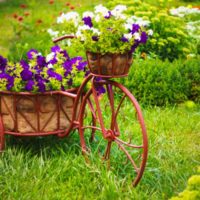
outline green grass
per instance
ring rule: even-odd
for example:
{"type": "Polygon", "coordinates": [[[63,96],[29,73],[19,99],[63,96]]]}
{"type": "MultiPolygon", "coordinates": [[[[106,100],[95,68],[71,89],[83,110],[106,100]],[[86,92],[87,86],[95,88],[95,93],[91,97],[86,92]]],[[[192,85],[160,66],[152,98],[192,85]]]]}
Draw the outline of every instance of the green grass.
{"type": "Polygon", "coordinates": [[[62,140],[55,137],[38,138],[28,139],[16,139],[12,137],[7,138],[7,144],[6,151],[1,155],[0,164],[0,195],[2,200],[21,199],[19,200],[44,199],[50,200],[59,199],[137,199],[151,199],[155,200],[166,199],[180,192],[185,188],[188,177],[195,173],[196,169],[200,164],[200,152],[199,148],[200,142],[200,117],[199,108],[188,109],[184,107],[144,109],[143,112],[147,127],[149,139],[149,156],[147,166],[142,181],[136,188],[132,188],[129,183],[131,174],[127,172],[127,178],[122,178],[117,174],[112,171],[108,171],[99,159],[90,164],[86,164],[81,152],[79,145],[79,139],[76,132],[68,138],[62,140]]]}

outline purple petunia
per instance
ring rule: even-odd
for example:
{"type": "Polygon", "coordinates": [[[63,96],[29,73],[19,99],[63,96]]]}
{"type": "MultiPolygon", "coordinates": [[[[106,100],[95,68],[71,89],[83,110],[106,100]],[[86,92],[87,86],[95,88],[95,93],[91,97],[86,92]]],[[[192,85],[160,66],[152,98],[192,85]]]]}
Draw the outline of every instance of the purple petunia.
{"type": "Polygon", "coordinates": [[[144,44],[147,42],[148,36],[146,32],[142,32],[141,34],[141,38],[140,42],[144,44]]]}
{"type": "Polygon", "coordinates": [[[39,92],[45,92],[46,88],[45,86],[45,82],[42,80],[40,80],[40,82],[39,80],[37,84],[39,92]]]}
{"type": "Polygon", "coordinates": [[[29,67],[28,63],[24,60],[22,60],[21,59],[20,64],[24,69],[28,69],[29,67]]]}
{"type": "Polygon", "coordinates": [[[7,79],[7,86],[6,84],[7,90],[10,90],[14,85],[14,77],[9,75],[10,74],[2,73],[0,75],[0,79],[7,79]]]}
{"type": "Polygon", "coordinates": [[[89,26],[91,29],[93,26],[91,17],[87,16],[89,17],[85,17],[81,20],[83,20],[85,25],[89,26]]]}
{"type": "Polygon", "coordinates": [[[67,59],[69,59],[69,56],[66,50],[59,51],[61,52],[59,53],[63,54],[63,56],[67,59]]]}
{"type": "Polygon", "coordinates": [[[108,19],[112,16],[111,11],[108,11],[108,14],[103,17],[106,19],[108,19]]]}
{"type": "Polygon", "coordinates": [[[123,36],[121,39],[122,42],[129,42],[129,40],[125,37],[123,36]]]}
{"type": "Polygon", "coordinates": [[[0,57],[0,69],[2,72],[6,70],[5,69],[7,64],[7,59],[1,56],[0,57]]]}
{"type": "Polygon", "coordinates": [[[38,56],[37,59],[37,63],[40,68],[45,67],[47,65],[46,60],[46,58],[42,56],[38,56]]]}
{"type": "Polygon", "coordinates": [[[92,36],[92,40],[94,41],[98,41],[99,39],[99,37],[97,36],[92,36]]]}
{"type": "Polygon", "coordinates": [[[38,54],[38,51],[34,49],[31,49],[31,50],[27,52],[27,56],[29,60],[33,59],[34,55],[34,54],[38,54]]]}
{"type": "Polygon", "coordinates": [[[131,48],[130,52],[133,53],[137,47],[138,47],[140,42],[137,40],[136,39],[134,45],[131,46],[131,48]]]}
{"type": "Polygon", "coordinates": [[[79,71],[83,71],[85,67],[87,64],[86,60],[85,62],[79,62],[79,63],[76,67],[79,71]]]}
{"type": "Polygon", "coordinates": [[[34,90],[33,89],[34,84],[35,84],[33,80],[29,80],[26,84],[25,86],[25,90],[30,91],[34,90]]]}
{"type": "Polygon", "coordinates": [[[51,52],[55,52],[54,53],[62,51],[60,50],[62,49],[58,46],[54,46],[51,48],[51,52]]]}
{"type": "Polygon", "coordinates": [[[24,69],[20,74],[23,81],[25,81],[32,80],[33,74],[29,69],[24,69]]]}
{"type": "Polygon", "coordinates": [[[140,30],[140,26],[137,24],[132,24],[132,30],[130,30],[130,33],[133,34],[139,31],[140,30]]]}
{"type": "Polygon", "coordinates": [[[58,80],[58,81],[62,81],[62,76],[59,74],[55,72],[51,69],[48,69],[47,74],[48,74],[50,78],[54,78],[58,80]]]}

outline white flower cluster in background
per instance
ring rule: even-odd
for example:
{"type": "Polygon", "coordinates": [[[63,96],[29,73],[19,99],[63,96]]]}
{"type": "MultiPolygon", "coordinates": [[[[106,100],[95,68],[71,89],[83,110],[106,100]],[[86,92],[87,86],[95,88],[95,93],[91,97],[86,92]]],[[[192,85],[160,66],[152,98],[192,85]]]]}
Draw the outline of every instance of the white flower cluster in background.
{"type": "Polygon", "coordinates": [[[127,10],[127,7],[123,5],[117,5],[111,12],[112,15],[116,17],[116,19],[124,19],[127,17],[122,13],[127,10]]]}
{"type": "Polygon", "coordinates": [[[69,12],[65,14],[64,13],[60,14],[62,15],[57,18],[57,22],[58,24],[61,23],[72,21],[76,27],[77,26],[78,26],[80,19],[80,17],[78,13],[76,12],[69,12]]]}
{"type": "Polygon", "coordinates": [[[174,15],[180,17],[184,17],[185,15],[192,14],[200,14],[200,10],[197,8],[190,8],[182,6],[179,7],[175,9],[170,9],[170,11],[169,11],[171,15],[174,15]]]}
{"type": "Polygon", "coordinates": [[[129,17],[127,20],[127,24],[126,22],[125,28],[129,29],[130,25],[134,24],[134,23],[144,27],[146,27],[150,25],[150,21],[146,20],[144,20],[140,17],[134,16],[129,17]]]}
{"type": "Polygon", "coordinates": [[[189,22],[187,23],[186,28],[190,36],[192,36],[192,37],[197,39],[200,40],[200,33],[199,35],[200,31],[200,20],[196,21],[189,22]]]}

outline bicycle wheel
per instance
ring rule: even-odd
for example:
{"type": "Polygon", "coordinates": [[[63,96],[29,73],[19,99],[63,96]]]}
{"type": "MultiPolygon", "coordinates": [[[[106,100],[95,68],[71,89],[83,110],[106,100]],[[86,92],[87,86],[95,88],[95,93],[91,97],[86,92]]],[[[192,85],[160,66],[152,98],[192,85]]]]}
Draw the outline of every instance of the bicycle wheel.
{"type": "Polygon", "coordinates": [[[127,174],[131,175],[133,185],[136,186],[142,177],[145,167],[147,159],[148,146],[146,129],[140,108],[136,100],[130,92],[122,85],[116,82],[109,80],[102,80],[97,82],[93,78],[92,87],[86,94],[82,103],[79,121],[79,130],[81,143],[83,154],[87,155],[87,151],[91,151],[93,158],[99,156],[101,157],[103,161],[107,162],[111,169],[123,178],[127,176],[127,174]],[[98,96],[97,87],[104,87],[105,93],[98,96]]]}

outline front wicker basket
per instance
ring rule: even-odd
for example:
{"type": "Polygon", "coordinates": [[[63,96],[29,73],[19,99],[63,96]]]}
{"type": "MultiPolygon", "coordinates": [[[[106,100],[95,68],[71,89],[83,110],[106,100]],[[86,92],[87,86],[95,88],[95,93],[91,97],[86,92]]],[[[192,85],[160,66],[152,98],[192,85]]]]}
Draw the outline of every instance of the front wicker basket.
{"type": "Polygon", "coordinates": [[[127,76],[131,65],[133,61],[132,53],[128,52],[123,54],[114,54],[108,53],[103,55],[98,53],[86,52],[88,63],[91,73],[96,76],[107,77],[120,77],[127,76]]]}

